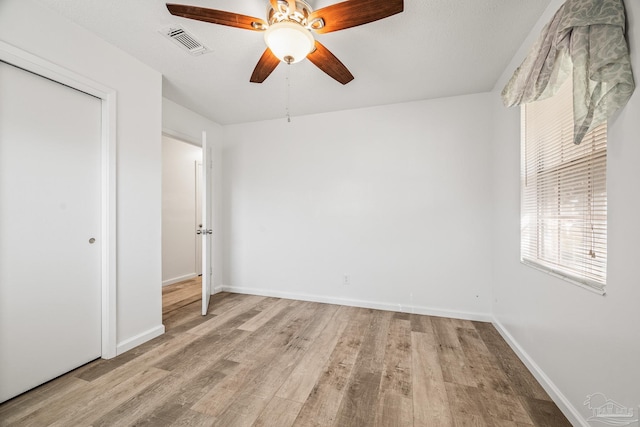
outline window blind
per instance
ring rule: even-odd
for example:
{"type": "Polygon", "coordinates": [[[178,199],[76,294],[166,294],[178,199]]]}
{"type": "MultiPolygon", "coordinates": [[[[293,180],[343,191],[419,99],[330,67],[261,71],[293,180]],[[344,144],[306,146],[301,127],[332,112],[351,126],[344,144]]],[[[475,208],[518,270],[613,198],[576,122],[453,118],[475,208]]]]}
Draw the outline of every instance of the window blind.
{"type": "Polygon", "coordinates": [[[522,117],[521,214],[521,260],[532,264],[603,292],[606,281],[607,243],[606,148],[607,144],[607,131],[606,122],[585,135],[580,145],[574,144],[572,86],[570,77],[555,95],[545,100],[523,105],[522,117]]]}

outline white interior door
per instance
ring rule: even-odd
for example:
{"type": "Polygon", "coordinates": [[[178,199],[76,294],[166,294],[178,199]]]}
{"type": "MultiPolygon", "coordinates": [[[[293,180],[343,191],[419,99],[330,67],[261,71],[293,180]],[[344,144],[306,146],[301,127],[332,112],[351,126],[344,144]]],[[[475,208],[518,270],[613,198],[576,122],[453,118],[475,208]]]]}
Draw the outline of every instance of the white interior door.
{"type": "Polygon", "coordinates": [[[0,401],[1,402],[101,356],[101,243],[98,239],[101,235],[101,100],[71,88],[4,63],[0,62],[0,401]]]}
{"type": "Polygon", "coordinates": [[[202,316],[207,314],[211,292],[212,270],[211,260],[212,238],[212,206],[211,193],[212,161],[212,155],[211,148],[207,142],[206,132],[202,131],[202,151],[203,155],[202,164],[202,183],[201,187],[202,217],[202,273],[202,316]]]}
{"type": "MultiPolygon", "coordinates": [[[[203,173],[201,161],[195,161],[195,208],[196,216],[195,220],[196,224],[196,230],[203,231],[202,212],[203,214],[202,203],[202,175],[203,173]]],[[[203,272],[202,267],[202,243],[200,239],[197,238],[195,248],[195,270],[197,275],[201,276],[203,272]]]]}

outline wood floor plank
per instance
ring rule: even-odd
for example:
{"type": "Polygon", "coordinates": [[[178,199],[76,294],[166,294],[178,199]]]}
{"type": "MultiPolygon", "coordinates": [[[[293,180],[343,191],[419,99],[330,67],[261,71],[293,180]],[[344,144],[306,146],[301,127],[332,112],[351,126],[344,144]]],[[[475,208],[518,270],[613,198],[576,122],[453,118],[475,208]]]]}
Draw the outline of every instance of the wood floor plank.
{"type": "Polygon", "coordinates": [[[162,293],[163,297],[163,314],[166,314],[196,301],[201,301],[201,276],[171,285],[163,287],[162,293]]]}
{"type": "Polygon", "coordinates": [[[202,319],[202,321],[208,320],[208,317],[201,315],[201,301],[195,301],[163,315],[163,324],[165,327],[165,332],[174,333],[174,329],[195,319],[202,319]]]}
{"type": "Polygon", "coordinates": [[[370,320],[367,328],[364,332],[362,342],[345,395],[336,416],[336,424],[345,425],[368,427],[374,424],[377,407],[377,401],[380,389],[385,350],[392,313],[373,310],[369,312],[370,320]]]}
{"type": "Polygon", "coordinates": [[[454,426],[466,426],[491,427],[494,425],[491,420],[487,420],[484,408],[484,403],[480,394],[478,388],[452,383],[446,383],[445,385],[453,423],[454,426]]]}
{"type": "Polygon", "coordinates": [[[424,316],[415,314],[410,314],[409,319],[411,323],[411,331],[414,332],[426,333],[433,334],[434,332],[432,321],[432,317],[428,316],[424,316]]]}
{"type": "Polygon", "coordinates": [[[172,426],[266,426],[283,427],[334,426],[338,427],[472,426],[512,427],[569,426],[568,421],[491,324],[308,302],[238,294],[223,293],[212,296],[208,316],[200,316],[199,301],[189,302],[200,290],[193,280],[163,288],[167,303],[163,321],[169,332],[110,360],[96,360],[0,405],[0,426],[172,426]]]}
{"type": "Polygon", "coordinates": [[[544,427],[570,427],[571,424],[557,406],[551,401],[524,396],[520,396],[520,400],[529,416],[535,426],[544,427]]]}
{"type": "Polygon", "coordinates": [[[217,330],[205,335],[200,335],[194,340],[177,351],[171,353],[157,362],[154,366],[160,369],[171,371],[179,370],[184,372],[197,369],[203,359],[211,358],[213,350],[227,345],[226,341],[238,342],[250,333],[238,330],[238,326],[242,324],[257,314],[257,311],[249,310],[240,313],[223,323],[219,323],[217,330]]]}
{"type": "Polygon", "coordinates": [[[267,405],[253,425],[253,427],[290,427],[295,420],[302,406],[302,403],[274,396],[267,405]]]}
{"type": "MultiPolygon", "coordinates": [[[[132,377],[149,370],[149,364],[161,357],[165,353],[169,353],[192,341],[196,337],[186,334],[172,339],[152,348],[147,352],[134,359],[118,366],[83,386],[66,393],[53,396],[47,404],[40,409],[33,412],[23,419],[27,420],[25,425],[47,425],[46,419],[57,419],[61,417],[60,411],[70,411],[72,407],[79,411],[76,403],[84,400],[87,396],[98,395],[104,393],[125,383],[132,377]],[[34,422],[28,420],[40,420],[34,422]]],[[[22,419],[15,425],[20,425],[22,419]]],[[[74,372],[66,375],[74,375],[74,372]]]]}
{"type": "Polygon", "coordinates": [[[412,394],[411,367],[412,362],[411,339],[411,326],[410,322],[403,320],[393,319],[390,324],[387,336],[387,343],[383,365],[383,376],[382,387],[385,392],[391,392],[396,393],[404,397],[411,398],[412,394]]]}
{"type": "Polygon", "coordinates": [[[281,398],[281,399],[304,403],[308,397],[321,373],[348,321],[348,311],[345,306],[337,309],[335,317],[325,328],[286,380],[281,386],[275,395],[281,398]]]}
{"type": "MultiPolygon", "coordinates": [[[[259,314],[254,317],[243,324],[239,326],[239,329],[252,332],[256,331],[290,304],[289,300],[280,299],[282,300],[276,300],[271,304],[267,307],[262,308],[259,314]]],[[[270,303],[273,300],[269,300],[270,303]]]]}
{"type": "MultiPolygon", "coordinates": [[[[184,409],[181,415],[173,422],[168,427],[210,427],[215,420],[214,418],[189,409],[184,409]]],[[[152,423],[148,426],[153,427],[163,424],[152,423]]]]}
{"type": "Polygon", "coordinates": [[[293,325],[298,324],[300,314],[307,308],[301,303],[294,303],[288,305],[278,312],[256,331],[251,332],[245,331],[248,335],[246,339],[239,345],[227,352],[224,356],[226,359],[235,361],[239,363],[249,362],[253,363],[258,358],[264,357],[263,350],[266,348],[278,348],[285,345],[291,337],[291,332],[287,333],[280,333],[284,330],[290,329],[293,325]]]}
{"type": "Polygon", "coordinates": [[[253,362],[257,358],[263,358],[262,352],[265,348],[282,347],[288,343],[292,335],[292,330],[299,326],[300,319],[304,317],[303,312],[312,306],[299,302],[295,302],[288,305],[276,314],[260,328],[252,333],[243,345],[238,347],[225,356],[227,359],[236,361],[240,363],[247,362],[253,362]]]}
{"type": "Polygon", "coordinates": [[[182,322],[170,323],[169,329],[165,329],[165,334],[172,335],[178,335],[182,333],[187,332],[196,327],[208,321],[216,315],[208,314],[207,316],[203,316],[200,314],[201,302],[199,301],[183,308],[189,309],[189,313],[182,322]],[[194,309],[196,312],[194,315],[194,309]]]}
{"type": "Polygon", "coordinates": [[[388,333],[391,320],[393,313],[388,311],[374,310],[368,310],[369,322],[366,329],[361,332],[363,336],[360,351],[354,367],[354,374],[365,373],[370,373],[380,375],[382,374],[383,364],[388,333]]]}
{"type": "Polygon", "coordinates": [[[137,427],[179,426],[186,427],[208,427],[212,425],[215,419],[204,414],[199,413],[179,404],[171,403],[162,407],[143,418],[138,420],[133,424],[113,424],[117,426],[129,425],[137,427]]]}
{"type": "Polygon", "coordinates": [[[412,374],[411,369],[411,322],[409,317],[404,320],[394,315],[389,327],[386,346],[381,387],[374,426],[413,426],[412,374]]]}
{"type": "Polygon", "coordinates": [[[246,392],[242,394],[233,401],[231,405],[227,406],[221,414],[215,417],[215,421],[212,427],[251,427],[259,416],[268,405],[269,399],[246,392]]]}
{"type": "MultiPolygon", "coordinates": [[[[266,336],[267,338],[261,347],[249,357],[245,354],[240,353],[240,357],[231,357],[231,353],[224,357],[228,360],[234,360],[240,364],[238,369],[226,378],[193,406],[194,410],[216,417],[220,416],[239,395],[246,393],[245,386],[249,385],[254,379],[258,378],[271,360],[283,350],[296,333],[310,318],[315,310],[309,310],[310,304],[301,304],[294,306],[290,306],[271,320],[280,323],[277,328],[270,330],[267,328],[268,322],[258,330],[268,329],[260,334],[261,338],[266,336]]],[[[242,348],[250,347],[249,344],[242,348]]]]}
{"type": "Polygon", "coordinates": [[[124,425],[133,425],[133,421],[141,417],[145,414],[153,411],[157,408],[159,397],[169,393],[172,388],[181,386],[183,381],[178,375],[168,373],[168,375],[158,381],[154,382],[144,389],[132,396],[126,401],[100,416],[95,417],[91,423],[92,427],[100,427],[124,425]]]}
{"type": "MultiPolygon", "coordinates": [[[[175,423],[180,424],[181,417],[189,421],[193,416],[193,412],[190,408],[203,396],[218,385],[224,378],[234,372],[238,365],[237,363],[223,359],[212,360],[202,371],[197,372],[193,379],[189,379],[190,376],[183,376],[184,382],[181,387],[177,387],[165,396],[159,395],[160,400],[157,406],[160,410],[155,410],[150,413],[146,412],[131,425],[139,426],[146,425],[150,426],[163,425],[167,425],[175,423]]],[[[202,419],[209,420],[207,425],[211,425],[215,422],[215,418],[208,416],[202,419]]],[[[117,423],[113,425],[123,425],[123,423],[117,423]]]]}
{"type": "Polygon", "coordinates": [[[406,320],[410,321],[411,319],[411,315],[410,313],[398,312],[394,312],[393,317],[395,319],[406,320]]]}
{"type": "Polygon", "coordinates": [[[36,411],[49,405],[54,398],[74,392],[79,389],[86,390],[88,382],[69,375],[66,375],[61,378],[56,379],[31,392],[25,393],[0,406],[0,427],[15,425],[18,420],[25,418],[36,411]]]}
{"type": "Polygon", "coordinates": [[[410,427],[414,425],[413,412],[413,402],[411,398],[408,398],[396,393],[384,393],[379,396],[378,410],[376,414],[375,425],[377,427],[410,427]]]}
{"type": "Polygon", "coordinates": [[[148,353],[155,348],[175,338],[171,335],[161,335],[129,351],[124,353],[117,357],[112,359],[99,359],[93,362],[75,370],[73,375],[78,378],[88,381],[93,381],[102,376],[113,371],[115,369],[134,360],[139,357],[148,353]]]}
{"type": "Polygon", "coordinates": [[[305,325],[299,329],[292,339],[287,344],[270,362],[268,366],[264,366],[258,377],[254,378],[250,386],[245,389],[252,394],[271,399],[293,371],[294,367],[298,365],[313,343],[326,327],[336,314],[337,307],[333,305],[323,304],[318,306],[316,311],[312,313],[305,325]]]}
{"type": "Polygon", "coordinates": [[[516,394],[511,386],[509,381],[505,374],[500,367],[494,355],[489,351],[476,330],[459,328],[458,331],[458,337],[466,360],[478,387],[482,389],[490,389],[503,394],[516,394]]]}
{"type": "Polygon", "coordinates": [[[191,335],[185,333],[161,344],[151,349],[147,352],[125,363],[102,375],[90,383],[94,386],[106,390],[119,384],[127,380],[131,375],[142,371],[152,366],[164,358],[168,355],[179,351],[194,341],[198,339],[198,335],[191,335]]]}
{"type": "Polygon", "coordinates": [[[190,295],[186,292],[182,294],[171,295],[177,300],[172,304],[167,306],[163,310],[163,314],[168,313],[192,303],[201,301],[201,295],[190,295]]]}
{"type": "Polygon", "coordinates": [[[234,304],[234,306],[221,313],[217,313],[217,315],[209,320],[189,330],[189,334],[200,335],[204,335],[216,330],[220,325],[241,314],[245,311],[253,308],[257,304],[265,298],[261,296],[247,296],[234,304]]]}
{"type": "MultiPolygon", "coordinates": [[[[244,300],[247,295],[239,294],[225,293],[224,292],[211,297],[213,299],[210,302],[208,313],[216,315],[219,315],[236,306],[237,302],[244,300]],[[226,298],[214,299],[218,295],[222,296],[226,296],[226,298]]],[[[257,306],[261,303],[259,302],[255,305],[257,306]]]]}
{"type": "Polygon", "coordinates": [[[75,402],[80,404],[75,414],[71,411],[67,411],[50,426],[54,427],[66,427],[70,425],[91,425],[92,421],[119,406],[138,393],[148,387],[160,381],[167,376],[170,372],[160,370],[153,368],[149,368],[133,376],[128,380],[112,388],[95,393],[87,399],[84,398],[75,402]]]}
{"type": "Polygon", "coordinates": [[[461,345],[458,338],[457,327],[454,319],[439,317],[431,317],[431,324],[436,335],[439,346],[443,347],[460,349],[461,345]]]}
{"type": "Polygon", "coordinates": [[[98,427],[147,424],[152,426],[154,422],[162,422],[162,424],[169,424],[177,420],[195,401],[199,396],[207,391],[226,376],[226,370],[238,364],[228,361],[220,360],[209,366],[203,363],[198,369],[180,373],[174,372],[146,388],[116,408],[97,419],[92,423],[92,427],[98,427]],[[174,405],[179,402],[179,407],[174,405]]]}
{"type": "Polygon", "coordinates": [[[412,342],[411,346],[412,352],[412,379],[414,426],[418,427],[427,426],[453,426],[450,409],[438,354],[438,346],[434,335],[426,333],[411,332],[412,342]]]}
{"type": "Polygon", "coordinates": [[[369,319],[368,310],[349,307],[347,311],[349,316],[349,321],[334,349],[321,376],[300,411],[293,426],[334,426],[336,419],[336,415],[346,391],[350,376],[362,342],[361,331],[366,329],[369,319]]]}
{"type": "Polygon", "coordinates": [[[530,427],[534,426],[533,424],[515,423],[517,422],[502,420],[493,420],[493,427],[530,427]]]}
{"type": "Polygon", "coordinates": [[[307,351],[311,344],[334,316],[337,310],[336,306],[322,304],[309,316],[307,321],[281,351],[268,361],[268,366],[258,367],[258,374],[252,377],[249,383],[243,387],[243,393],[236,393],[236,397],[223,412],[216,416],[216,423],[222,426],[235,424],[238,413],[242,415],[242,425],[250,425],[255,421],[297,364],[307,351]]]}
{"type": "Polygon", "coordinates": [[[467,361],[458,336],[459,334],[457,324],[453,319],[435,317],[431,319],[438,342],[438,353],[440,362],[442,369],[444,381],[470,386],[477,387],[476,378],[472,370],[467,361]]]}
{"type": "Polygon", "coordinates": [[[272,297],[266,297],[253,308],[261,312],[272,308],[273,304],[283,303],[284,305],[295,302],[298,300],[284,299],[272,297]]]}
{"type": "Polygon", "coordinates": [[[357,427],[367,427],[373,425],[375,420],[377,399],[380,391],[380,373],[361,372],[354,375],[350,381],[348,387],[337,414],[335,425],[339,426],[346,425],[357,427]]]}
{"type": "Polygon", "coordinates": [[[513,390],[519,395],[531,397],[535,399],[551,401],[551,399],[542,387],[528,370],[524,364],[516,355],[502,338],[498,332],[492,324],[483,322],[474,322],[475,327],[487,348],[493,355],[498,365],[505,374],[508,379],[513,390]]]}
{"type": "Polygon", "coordinates": [[[488,419],[510,421],[521,424],[533,424],[533,421],[523,406],[521,401],[517,395],[500,393],[490,389],[477,389],[481,399],[485,402],[484,409],[488,419]]]}
{"type": "Polygon", "coordinates": [[[141,388],[166,376],[168,372],[152,368],[148,368],[109,388],[100,387],[94,383],[89,383],[84,387],[65,394],[49,404],[46,408],[42,408],[17,421],[12,425],[19,426],[37,426],[41,425],[52,426],[68,426],[71,420],[78,425],[89,425],[92,417],[96,416],[94,411],[103,411],[107,412],[129,397],[141,388]]]}

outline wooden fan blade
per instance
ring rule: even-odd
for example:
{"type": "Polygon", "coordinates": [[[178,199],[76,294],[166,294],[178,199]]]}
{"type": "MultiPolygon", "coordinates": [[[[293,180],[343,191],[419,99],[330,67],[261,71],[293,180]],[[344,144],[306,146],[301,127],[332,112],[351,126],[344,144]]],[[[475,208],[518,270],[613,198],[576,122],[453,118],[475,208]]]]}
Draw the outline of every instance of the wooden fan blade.
{"type": "Polygon", "coordinates": [[[280,62],[280,60],[273,54],[268,47],[264,52],[257,64],[254,70],[250,79],[250,82],[257,83],[261,83],[270,75],[280,62]]]}
{"type": "Polygon", "coordinates": [[[315,40],[315,46],[316,50],[309,54],[307,57],[311,62],[327,74],[334,79],[344,85],[350,82],[354,77],[342,62],[325,47],[319,42],[315,40]]]}
{"type": "Polygon", "coordinates": [[[223,11],[193,6],[174,4],[165,4],[172,15],[222,25],[256,31],[262,31],[266,29],[268,25],[264,20],[257,18],[239,14],[223,11]]]}
{"type": "Polygon", "coordinates": [[[388,17],[403,11],[403,0],[349,0],[319,9],[310,14],[309,22],[316,18],[322,18],[324,22],[324,27],[314,30],[318,33],[327,33],[361,25],[388,17]]]}

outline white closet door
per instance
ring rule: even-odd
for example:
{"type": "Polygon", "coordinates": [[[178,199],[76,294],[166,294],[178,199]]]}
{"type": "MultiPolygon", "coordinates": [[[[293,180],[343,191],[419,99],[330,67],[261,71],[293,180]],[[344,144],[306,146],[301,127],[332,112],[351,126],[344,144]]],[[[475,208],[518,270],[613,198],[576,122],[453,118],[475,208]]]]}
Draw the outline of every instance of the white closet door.
{"type": "Polygon", "coordinates": [[[101,256],[100,252],[101,210],[100,183],[101,101],[94,97],[7,64],[0,62],[0,402],[19,394],[101,356],[101,256]]]}

